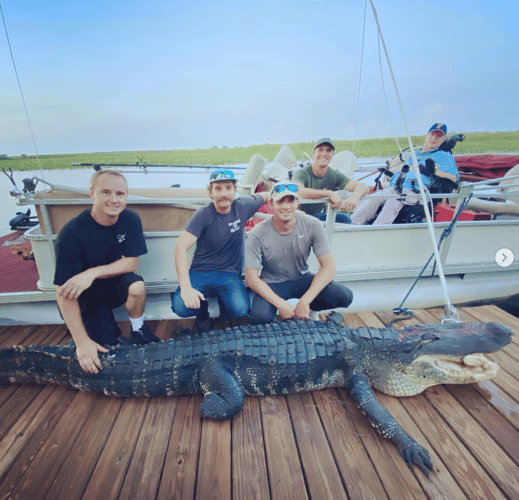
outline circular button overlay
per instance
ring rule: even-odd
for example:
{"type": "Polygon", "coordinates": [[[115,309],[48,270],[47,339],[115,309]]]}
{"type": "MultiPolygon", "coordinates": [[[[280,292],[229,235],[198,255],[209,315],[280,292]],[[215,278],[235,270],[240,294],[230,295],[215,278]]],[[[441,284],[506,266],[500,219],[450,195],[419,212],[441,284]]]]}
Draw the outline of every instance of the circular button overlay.
{"type": "Polygon", "coordinates": [[[512,264],[514,260],[514,256],[513,252],[509,249],[505,248],[501,248],[503,249],[498,250],[495,255],[495,259],[497,264],[502,267],[508,267],[512,264]]]}

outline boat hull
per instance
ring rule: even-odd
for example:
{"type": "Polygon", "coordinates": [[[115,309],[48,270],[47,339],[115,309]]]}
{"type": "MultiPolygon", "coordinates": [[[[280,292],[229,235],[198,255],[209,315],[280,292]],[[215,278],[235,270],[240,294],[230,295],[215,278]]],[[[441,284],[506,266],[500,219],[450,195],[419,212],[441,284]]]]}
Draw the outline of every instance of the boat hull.
{"type": "MultiPolygon", "coordinates": [[[[347,311],[390,310],[400,305],[433,252],[430,235],[426,224],[404,224],[385,226],[364,226],[336,225],[331,236],[331,245],[336,261],[336,280],[345,284],[353,291],[354,299],[347,311]]],[[[519,261],[515,260],[509,267],[500,267],[496,261],[496,253],[503,248],[510,249],[515,256],[519,256],[518,219],[459,222],[454,232],[442,243],[441,252],[448,293],[451,303],[459,303],[500,298],[519,293],[519,261]]],[[[56,306],[53,280],[54,270],[54,236],[43,235],[37,226],[25,233],[32,243],[40,278],[38,283],[39,291],[0,295],[0,320],[3,324],[22,323],[50,324],[62,322],[56,306]],[[31,315],[26,314],[29,306],[31,315]]],[[[176,318],[170,307],[170,294],[179,286],[174,264],[173,251],[181,231],[145,231],[149,253],[140,258],[138,272],[144,277],[147,287],[148,301],[145,315],[150,319],[176,318]]],[[[445,294],[442,288],[437,268],[432,260],[405,302],[405,307],[418,308],[438,306],[445,303],[445,294]]],[[[440,223],[435,226],[435,237],[438,242],[449,223],[440,223]]],[[[318,263],[313,255],[309,261],[311,271],[317,271],[318,263]]],[[[120,320],[128,319],[123,307],[115,315],[120,320]]],[[[212,315],[218,315],[216,304],[211,304],[212,315]]]]}

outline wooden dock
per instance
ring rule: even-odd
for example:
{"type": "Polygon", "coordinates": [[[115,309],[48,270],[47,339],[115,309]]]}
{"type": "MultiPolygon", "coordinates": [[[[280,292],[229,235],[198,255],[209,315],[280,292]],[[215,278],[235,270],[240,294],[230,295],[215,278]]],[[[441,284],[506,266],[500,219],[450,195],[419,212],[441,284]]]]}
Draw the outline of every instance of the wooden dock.
{"type": "MultiPolygon", "coordinates": [[[[518,499],[519,491],[519,335],[511,343],[500,353],[488,355],[502,367],[495,379],[480,384],[434,387],[415,397],[395,398],[377,393],[378,398],[413,438],[430,450],[437,471],[427,478],[417,468],[411,473],[393,445],[378,435],[342,388],[297,395],[258,398],[248,397],[243,412],[231,421],[217,422],[199,419],[200,396],[160,398],[115,398],[54,386],[0,385],[0,500],[102,500],[123,499],[238,500],[441,499],[518,499]]],[[[67,339],[64,325],[46,326],[12,326],[0,328],[0,345],[62,342],[67,339]]],[[[519,332],[519,319],[491,305],[458,309],[462,321],[499,321],[519,332]]],[[[348,325],[380,327],[391,319],[392,313],[352,313],[344,315],[348,325]]],[[[415,319],[396,323],[396,327],[418,322],[435,323],[442,317],[442,309],[416,310],[415,319]]],[[[153,324],[160,338],[169,339],[173,329],[172,320],[153,324]]]]}

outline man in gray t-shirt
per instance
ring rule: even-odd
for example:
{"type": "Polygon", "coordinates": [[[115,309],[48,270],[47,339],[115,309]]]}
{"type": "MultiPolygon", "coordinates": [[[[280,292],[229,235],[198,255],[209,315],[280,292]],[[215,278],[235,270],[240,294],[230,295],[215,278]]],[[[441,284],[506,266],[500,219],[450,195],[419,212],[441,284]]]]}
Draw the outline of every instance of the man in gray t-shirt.
{"type": "Polygon", "coordinates": [[[274,212],[272,218],[257,225],[249,234],[247,241],[245,263],[245,275],[247,284],[255,293],[251,308],[251,317],[255,322],[264,323],[271,321],[275,318],[277,309],[282,319],[295,318],[309,318],[311,308],[316,311],[350,306],[353,298],[352,292],[345,286],[332,280],[335,274],[335,260],[327,241],[322,223],[316,218],[297,212],[299,193],[298,185],[290,181],[284,181],[276,184],[272,189],[270,202],[274,212]],[[312,249],[322,267],[315,275],[308,272],[308,258],[312,249]],[[294,308],[288,301],[292,298],[300,299],[294,308]]]}

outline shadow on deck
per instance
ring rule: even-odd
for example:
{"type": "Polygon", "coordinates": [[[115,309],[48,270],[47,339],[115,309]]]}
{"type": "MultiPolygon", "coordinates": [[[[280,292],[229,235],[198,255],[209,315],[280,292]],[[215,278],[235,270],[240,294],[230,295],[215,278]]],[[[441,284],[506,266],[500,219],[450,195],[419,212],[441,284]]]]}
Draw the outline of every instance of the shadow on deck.
{"type": "MultiPolygon", "coordinates": [[[[515,338],[502,352],[488,356],[502,367],[493,381],[463,386],[436,386],[412,398],[395,398],[377,393],[379,399],[412,437],[431,451],[437,472],[428,479],[417,468],[411,473],[393,445],[379,436],[341,388],[296,395],[257,398],[248,397],[243,411],[231,421],[217,422],[199,419],[201,397],[139,398],[116,398],[55,386],[0,385],[0,499],[61,500],[161,499],[286,500],[391,499],[470,499],[519,498],[519,338],[515,338]]],[[[13,326],[0,328],[0,345],[43,343],[58,343],[67,339],[64,326],[13,326]]],[[[494,306],[458,309],[462,321],[501,321],[519,332],[519,320],[494,306]]],[[[346,323],[355,327],[362,325],[380,327],[391,319],[392,313],[346,313],[346,323]]],[[[415,311],[416,319],[397,323],[397,327],[416,322],[435,323],[442,317],[442,309],[415,311]]],[[[158,337],[169,339],[174,324],[171,320],[154,323],[158,337]]]]}

